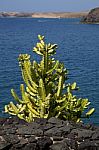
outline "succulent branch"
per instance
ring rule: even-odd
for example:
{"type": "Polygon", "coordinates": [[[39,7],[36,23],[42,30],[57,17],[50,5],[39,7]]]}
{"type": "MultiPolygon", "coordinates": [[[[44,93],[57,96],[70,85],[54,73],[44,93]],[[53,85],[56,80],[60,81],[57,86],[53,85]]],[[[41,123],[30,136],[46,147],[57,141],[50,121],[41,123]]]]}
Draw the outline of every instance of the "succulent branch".
{"type": "Polygon", "coordinates": [[[22,83],[20,86],[21,95],[22,95],[20,99],[14,90],[15,89],[11,89],[11,91],[12,95],[17,102],[16,106],[13,102],[11,102],[5,106],[5,112],[6,112],[12,115],[17,115],[20,119],[24,119],[25,121],[29,122],[33,121],[34,117],[43,118],[57,117],[61,119],[68,120],[72,120],[76,122],[80,122],[82,117],[88,118],[91,114],[92,115],[95,109],[94,108],[90,109],[87,113],[84,113],[84,110],[88,108],[89,103],[88,99],[77,98],[74,94],[73,96],[73,91],[78,89],[78,88],[75,81],[73,84],[66,84],[67,77],[68,71],[64,68],[64,64],[59,62],[59,61],[54,59],[52,56],[56,54],[57,44],[53,44],[49,43],[47,44],[46,45],[44,36],[38,35],[39,42],[36,45],[32,51],[41,56],[41,60],[38,64],[36,61],[31,62],[30,59],[30,55],[26,54],[20,54],[18,59],[19,61],[19,65],[21,68],[22,76],[25,83],[25,87],[22,83]]]}

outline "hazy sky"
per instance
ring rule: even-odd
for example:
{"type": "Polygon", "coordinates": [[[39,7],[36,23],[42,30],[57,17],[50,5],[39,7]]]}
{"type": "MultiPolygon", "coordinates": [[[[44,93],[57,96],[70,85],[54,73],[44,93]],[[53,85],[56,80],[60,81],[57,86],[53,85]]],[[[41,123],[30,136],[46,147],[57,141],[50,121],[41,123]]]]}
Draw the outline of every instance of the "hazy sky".
{"type": "Polygon", "coordinates": [[[58,13],[58,11],[62,12],[62,11],[66,12],[70,12],[70,11],[74,12],[79,11],[83,11],[90,10],[90,9],[95,7],[99,7],[99,0],[0,0],[0,11],[24,11],[29,12],[27,11],[32,12],[39,12],[54,11],[52,12],[57,11],[58,13]]]}

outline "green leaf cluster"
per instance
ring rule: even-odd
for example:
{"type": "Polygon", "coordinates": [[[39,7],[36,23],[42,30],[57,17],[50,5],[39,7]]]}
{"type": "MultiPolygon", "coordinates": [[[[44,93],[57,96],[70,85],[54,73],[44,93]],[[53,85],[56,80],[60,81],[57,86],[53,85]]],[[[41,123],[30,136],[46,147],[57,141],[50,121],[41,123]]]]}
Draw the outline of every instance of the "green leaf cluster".
{"type": "Polygon", "coordinates": [[[57,117],[64,120],[71,120],[76,122],[80,122],[82,117],[86,117],[87,118],[94,113],[94,108],[90,109],[87,113],[84,113],[85,109],[87,109],[90,102],[86,99],[81,98],[77,98],[77,96],[73,95],[73,91],[77,90],[78,88],[75,81],[73,84],[71,84],[66,82],[68,78],[67,79],[68,70],[64,68],[64,64],[53,58],[53,55],[56,54],[57,44],[45,43],[45,39],[44,36],[38,35],[39,42],[36,45],[33,49],[33,53],[34,52],[42,57],[39,63],[34,60],[32,63],[30,60],[30,55],[26,54],[20,54],[18,59],[19,61],[19,65],[21,68],[22,76],[25,83],[25,85],[21,84],[20,87],[21,94],[21,98],[20,99],[14,90],[15,89],[11,89],[11,91],[12,95],[17,102],[16,106],[13,102],[11,102],[7,105],[5,105],[5,112],[6,112],[12,115],[17,115],[20,119],[24,119],[25,121],[29,122],[33,121],[34,117],[43,118],[57,117]]]}

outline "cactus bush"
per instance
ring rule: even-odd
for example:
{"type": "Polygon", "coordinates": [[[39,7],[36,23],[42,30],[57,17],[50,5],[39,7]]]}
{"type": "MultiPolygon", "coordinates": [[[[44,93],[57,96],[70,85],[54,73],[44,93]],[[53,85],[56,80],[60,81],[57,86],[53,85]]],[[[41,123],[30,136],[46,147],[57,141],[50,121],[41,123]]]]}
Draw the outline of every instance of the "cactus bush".
{"type": "Polygon", "coordinates": [[[44,36],[38,35],[39,42],[36,45],[32,51],[41,56],[41,60],[38,64],[35,60],[32,63],[30,60],[30,55],[26,54],[20,54],[18,60],[19,60],[19,64],[21,68],[22,74],[23,79],[25,83],[25,85],[21,84],[20,87],[21,94],[21,98],[20,99],[14,90],[15,89],[11,89],[11,91],[12,95],[17,102],[16,106],[13,102],[11,102],[7,105],[5,105],[5,112],[6,112],[12,115],[17,115],[20,119],[24,119],[25,121],[29,122],[33,121],[34,117],[43,118],[57,117],[64,120],[71,120],[76,122],[80,122],[82,117],[86,117],[86,118],[93,114],[94,110],[94,108],[90,109],[87,113],[83,112],[89,107],[87,106],[91,103],[87,99],[77,98],[77,96],[73,95],[73,91],[78,89],[75,81],[73,84],[72,84],[65,82],[67,81],[67,77],[68,71],[64,68],[64,64],[53,58],[53,56],[56,52],[57,46],[56,44],[52,44],[50,43],[46,44],[44,36]]]}

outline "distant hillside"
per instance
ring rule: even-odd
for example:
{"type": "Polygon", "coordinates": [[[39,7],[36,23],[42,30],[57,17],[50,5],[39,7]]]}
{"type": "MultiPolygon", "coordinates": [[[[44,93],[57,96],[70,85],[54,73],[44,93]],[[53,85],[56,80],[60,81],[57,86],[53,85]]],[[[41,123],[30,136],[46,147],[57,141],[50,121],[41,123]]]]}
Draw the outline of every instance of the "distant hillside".
{"type": "Polygon", "coordinates": [[[86,16],[82,18],[81,22],[84,23],[99,23],[99,7],[92,9],[88,14],[87,16],[86,14],[86,16]]]}
{"type": "Polygon", "coordinates": [[[78,18],[86,16],[88,13],[89,12],[74,12],[76,13],[68,12],[56,12],[42,13],[32,13],[20,12],[22,13],[16,12],[0,12],[0,17],[25,17],[40,18],[78,18]]]}

